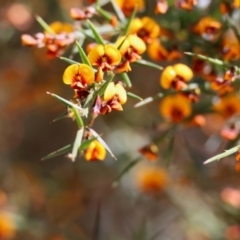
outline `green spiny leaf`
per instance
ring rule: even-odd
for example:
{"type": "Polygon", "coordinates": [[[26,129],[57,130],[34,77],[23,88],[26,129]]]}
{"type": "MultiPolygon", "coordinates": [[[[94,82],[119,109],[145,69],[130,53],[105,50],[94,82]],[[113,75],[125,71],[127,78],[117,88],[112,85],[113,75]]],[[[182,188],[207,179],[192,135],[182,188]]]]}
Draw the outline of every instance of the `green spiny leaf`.
{"type": "Polygon", "coordinates": [[[236,146],[228,150],[226,150],[222,153],[215,156],[206,160],[204,163],[205,164],[207,164],[214,161],[217,161],[234,153],[238,151],[240,147],[240,145],[236,146]]]}
{"type": "Polygon", "coordinates": [[[84,126],[84,124],[78,109],[77,109],[74,107],[72,107],[72,109],[74,113],[75,118],[79,129],[82,129],[84,126]]]}
{"type": "Polygon", "coordinates": [[[65,112],[61,114],[54,119],[53,119],[52,123],[62,119],[68,117],[68,112],[65,112]]]}
{"type": "Polygon", "coordinates": [[[128,35],[130,26],[133,19],[135,18],[137,10],[137,6],[136,6],[133,11],[129,19],[128,20],[127,25],[126,23],[125,27],[123,31],[123,35],[128,35]]]}
{"type": "Polygon", "coordinates": [[[118,186],[119,182],[124,175],[138,163],[140,163],[138,162],[142,159],[140,158],[138,158],[134,160],[129,163],[122,171],[117,177],[115,181],[112,183],[112,187],[114,188],[118,186]]]}
{"type": "Polygon", "coordinates": [[[111,150],[105,142],[100,136],[100,135],[91,128],[87,127],[87,128],[92,134],[104,147],[111,156],[116,160],[117,160],[117,159],[114,155],[111,150]]]}
{"type": "Polygon", "coordinates": [[[127,87],[131,88],[132,86],[131,80],[130,79],[127,73],[123,72],[125,73],[122,73],[120,74],[123,80],[127,87]]]}
{"type": "Polygon", "coordinates": [[[90,67],[92,67],[90,62],[89,61],[88,57],[87,56],[82,48],[78,42],[76,40],[76,44],[80,55],[80,57],[83,63],[89,66],[90,67]]]}
{"type": "Polygon", "coordinates": [[[98,96],[102,96],[106,89],[108,85],[113,79],[115,75],[113,75],[110,77],[109,78],[100,88],[96,93],[95,96],[100,95],[98,96]]]}
{"type": "Polygon", "coordinates": [[[83,142],[82,143],[80,147],[79,148],[80,150],[84,150],[89,146],[91,142],[97,139],[98,138],[94,137],[92,138],[87,140],[83,142]]]}
{"type": "Polygon", "coordinates": [[[83,135],[84,131],[84,128],[82,128],[78,130],[76,136],[73,146],[71,155],[70,157],[72,161],[75,161],[76,158],[78,153],[79,148],[81,145],[83,135]]]}
{"type": "Polygon", "coordinates": [[[143,99],[137,95],[134,94],[130,92],[127,92],[127,95],[132,98],[142,101],[143,99]]]}
{"type": "Polygon", "coordinates": [[[162,93],[158,93],[156,96],[145,98],[147,99],[144,99],[140,102],[134,105],[135,108],[137,108],[148,104],[152,102],[157,99],[162,98],[164,95],[162,93]]]}
{"type": "Polygon", "coordinates": [[[121,22],[124,23],[126,23],[126,19],[122,11],[116,3],[115,0],[111,0],[112,5],[116,13],[116,14],[121,22]]]}
{"type": "Polygon", "coordinates": [[[73,60],[65,57],[60,57],[60,59],[68,63],[73,64],[78,64],[79,66],[79,62],[73,60]]]}
{"type": "Polygon", "coordinates": [[[73,108],[73,107],[81,111],[83,111],[83,109],[79,106],[61,97],[55,94],[48,92],[46,93],[52,96],[58,100],[65,105],[69,107],[73,108]]]}
{"type": "Polygon", "coordinates": [[[95,41],[99,44],[100,44],[104,45],[104,41],[101,36],[98,32],[97,30],[91,22],[90,20],[87,20],[89,26],[92,31],[93,34],[95,38],[95,41]]]}
{"type": "Polygon", "coordinates": [[[53,30],[40,16],[36,16],[36,19],[37,21],[42,27],[45,31],[51,34],[56,34],[53,30]]]}
{"type": "Polygon", "coordinates": [[[163,70],[163,67],[158,65],[159,64],[157,64],[144,60],[140,59],[142,60],[139,60],[135,62],[134,63],[146,66],[160,70],[163,70]]]}
{"type": "Polygon", "coordinates": [[[66,153],[70,152],[70,149],[71,151],[73,145],[72,144],[68,144],[70,145],[67,145],[47,155],[41,159],[42,161],[45,160],[56,157],[60,155],[66,154],[66,153]]]}

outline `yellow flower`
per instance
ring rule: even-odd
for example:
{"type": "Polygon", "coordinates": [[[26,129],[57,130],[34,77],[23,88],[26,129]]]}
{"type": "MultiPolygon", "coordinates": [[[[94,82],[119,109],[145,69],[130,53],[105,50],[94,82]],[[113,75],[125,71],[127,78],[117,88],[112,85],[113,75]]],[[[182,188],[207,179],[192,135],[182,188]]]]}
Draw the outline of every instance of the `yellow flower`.
{"type": "Polygon", "coordinates": [[[160,192],[165,189],[169,182],[169,178],[167,173],[163,168],[157,167],[145,167],[139,171],[137,175],[137,183],[140,189],[144,192],[150,194],[156,194],[160,192]]]}
{"type": "Polygon", "coordinates": [[[106,151],[104,147],[98,142],[100,141],[95,140],[91,142],[86,150],[84,154],[84,156],[87,161],[104,160],[106,156],[106,151]]]}
{"type": "Polygon", "coordinates": [[[155,38],[159,36],[160,32],[160,26],[152,19],[148,17],[143,17],[142,19],[136,18],[131,21],[129,32],[132,34],[137,34],[144,42],[149,43],[155,38]]]}
{"type": "Polygon", "coordinates": [[[233,2],[233,6],[236,8],[240,8],[240,0],[234,0],[233,2]]]}
{"type": "Polygon", "coordinates": [[[120,83],[115,84],[112,82],[110,82],[104,93],[103,100],[100,112],[103,114],[105,114],[110,112],[113,110],[123,111],[122,106],[122,105],[126,103],[127,99],[127,96],[126,91],[120,83]]]}
{"type": "Polygon", "coordinates": [[[152,41],[148,46],[148,54],[150,58],[156,61],[166,60],[168,55],[168,51],[165,48],[160,42],[157,38],[156,40],[152,41]]]}
{"type": "Polygon", "coordinates": [[[231,117],[235,114],[240,112],[240,99],[235,95],[228,95],[228,96],[221,98],[219,102],[218,102],[214,105],[214,109],[218,112],[224,117],[227,118],[231,117]]]}
{"type": "Polygon", "coordinates": [[[73,26],[67,23],[64,23],[57,21],[55,22],[54,22],[49,25],[52,30],[57,34],[65,33],[69,33],[73,32],[74,28],[73,30],[73,26]]]}
{"type": "Polygon", "coordinates": [[[136,35],[134,34],[132,34],[128,36],[123,36],[118,39],[116,43],[116,45],[117,49],[120,45],[121,46],[119,50],[124,58],[130,62],[133,62],[141,58],[140,54],[142,54],[144,53],[146,49],[146,45],[143,40],[136,35]]]}
{"type": "Polygon", "coordinates": [[[125,104],[127,100],[127,95],[125,90],[121,84],[119,83],[115,84],[115,86],[113,82],[110,82],[104,93],[104,98],[103,96],[104,101],[109,101],[113,99],[117,100],[121,105],[125,104]]]}
{"type": "Polygon", "coordinates": [[[85,64],[81,64],[79,65],[75,64],[71,64],[64,72],[63,77],[63,82],[68,85],[69,85],[76,90],[81,90],[87,88],[87,86],[92,84],[94,81],[94,73],[92,68],[85,64]]]}
{"type": "Polygon", "coordinates": [[[191,102],[185,97],[181,95],[177,95],[173,96],[168,96],[163,99],[160,104],[160,112],[163,117],[171,121],[176,122],[180,122],[190,115],[192,111],[191,102]]]}
{"type": "Polygon", "coordinates": [[[107,71],[112,70],[113,66],[115,66],[119,64],[121,60],[121,54],[117,48],[111,45],[98,45],[92,48],[88,54],[88,58],[90,62],[93,66],[97,66],[101,68],[102,68],[103,71],[107,71]]]}
{"type": "Polygon", "coordinates": [[[190,81],[193,76],[193,72],[192,71],[189,67],[184,64],[179,63],[172,66],[169,66],[164,69],[160,77],[160,84],[164,89],[168,89],[172,87],[176,90],[180,90],[187,86],[186,82],[190,81]]]}
{"type": "Polygon", "coordinates": [[[137,11],[141,11],[145,8],[145,4],[144,0],[115,0],[115,1],[120,8],[127,17],[130,16],[135,8],[136,7],[137,7],[137,11]]]}
{"type": "Polygon", "coordinates": [[[16,227],[14,222],[10,215],[8,213],[0,212],[0,239],[6,240],[11,239],[15,236],[16,227]]]}

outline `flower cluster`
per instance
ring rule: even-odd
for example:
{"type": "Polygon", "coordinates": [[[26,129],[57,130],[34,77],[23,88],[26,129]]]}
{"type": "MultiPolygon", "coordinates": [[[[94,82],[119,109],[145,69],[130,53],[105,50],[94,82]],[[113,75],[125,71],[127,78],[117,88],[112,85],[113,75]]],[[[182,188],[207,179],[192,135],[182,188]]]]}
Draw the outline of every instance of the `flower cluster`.
{"type": "MultiPolygon", "coordinates": [[[[192,10],[198,7],[198,2],[194,0],[177,0],[171,3],[164,0],[156,0],[153,15],[149,16],[142,14],[146,8],[146,2],[142,0],[116,0],[111,2],[114,11],[110,11],[97,1],[89,1],[93,4],[83,9],[75,8],[70,8],[70,15],[75,24],[56,22],[49,25],[38,16],[37,20],[46,30],[33,36],[26,34],[22,35],[22,43],[27,46],[46,47],[48,57],[52,58],[64,55],[68,47],[73,46],[73,50],[70,57],[60,57],[71,64],[63,72],[63,82],[73,90],[73,96],[70,101],[64,100],[69,109],[68,115],[78,123],[79,131],[76,140],[80,136],[81,140],[79,145],[74,145],[71,155],[74,160],[79,151],[88,161],[105,159],[106,151],[113,156],[112,152],[100,136],[91,127],[98,116],[108,114],[114,111],[122,111],[129,95],[138,100],[142,98],[128,91],[132,84],[128,74],[132,69],[134,64],[140,64],[163,71],[159,75],[159,90],[156,96],[150,97],[136,104],[136,107],[144,105],[160,97],[159,113],[166,121],[171,129],[171,123],[180,125],[183,123],[187,126],[197,125],[202,126],[206,123],[204,115],[211,112],[221,115],[226,122],[225,126],[221,132],[221,136],[230,140],[237,139],[240,131],[232,119],[240,112],[235,84],[240,72],[234,61],[240,60],[240,35],[237,28],[231,20],[231,15],[239,6],[238,1],[223,1],[219,6],[219,10],[225,16],[221,19],[206,15],[191,19],[187,31],[178,24],[168,24],[156,16],[157,14],[171,14],[170,8],[175,8],[190,15],[192,10]],[[79,53],[81,60],[72,60],[77,49],[79,53]],[[217,57],[222,59],[215,59],[210,55],[215,51],[219,51],[217,57]],[[201,108],[205,98],[208,102],[206,108],[201,108]],[[146,53],[154,62],[147,61],[146,53]],[[206,52],[204,45],[208,46],[210,50],[206,52]],[[99,26],[99,17],[103,19],[99,26]],[[159,65],[160,60],[165,67],[159,65]]],[[[157,159],[155,152],[146,148],[142,148],[140,153],[154,161],[157,159]]],[[[154,142],[146,146],[156,146],[154,142]]]]}

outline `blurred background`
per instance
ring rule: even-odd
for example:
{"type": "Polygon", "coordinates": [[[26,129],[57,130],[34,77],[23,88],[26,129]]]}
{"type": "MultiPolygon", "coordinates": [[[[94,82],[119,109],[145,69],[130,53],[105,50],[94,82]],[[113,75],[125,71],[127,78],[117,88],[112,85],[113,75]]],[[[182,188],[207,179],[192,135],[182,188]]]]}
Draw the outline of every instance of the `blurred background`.
{"type": "MultiPolygon", "coordinates": [[[[166,125],[159,113],[159,102],[155,101],[145,107],[134,109],[135,99],[129,99],[122,112],[115,112],[97,119],[93,128],[101,134],[118,159],[117,162],[108,155],[106,161],[87,162],[81,157],[72,163],[65,155],[44,161],[39,161],[43,156],[74,141],[77,126],[70,118],[52,123],[53,119],[65,110],[64,106],[45,93],[49,91],[68,99],[72,97],[72,91],[62,83],[62,74],[68,64],[56,58],[51,60],[46,58],[46,49],[27,48],[21,45],[21,37],[23,33],[32,34],[43,31],[35,19],[35,15],[39,15],[48,23],[55,21],[72,22],[69,16],[69,8],[74,7],[83,7],[88,3],[78,0],[47,0],[15,1],[1,0],[0,5],[0,101],[1,109],[0,132],[0,239],[33,240],[91,240],[173,240],[240,239],[240,198],[239,173],[235,169],[234,156],[209,165],[201,164],[208,158],[221,151],[227,146],[227,142],[220,137],[219,132],[223,124],[221,116],[214,114],[206,114],[206,125],[202,127],[183,125],[174,130],[171,137],[163,135],[166,125]],[[138,149],[150,144],[152,139],[163,138],[158,146],[161,157],[154,163],[147,160],[139,154],[138,149]],[[115,188],[111,185],[126,166],[140,158],[141,160],[123,176],[115,188]],[[148,191],[149,184],[150,188],[157,191],[148,191]]],[[[159,71],[142,66],[134,66],[130,76],[134,86],[130,91],[144,98],[155,95],[159,90],[159,71]]],[[[172,21],[188,31],[187,24],[199,16],[210,12],[213,2],[217,7],[220,1],[199,1],[199,5],[194,12],[180,12],[176,9],[163,16],[157,16],[156,19],[161,23],[172,21]]],[[[148,1],[147,5],[149,13],[154,7],[154,1],[148,1]]],[[[213,15],[220,18],[221,14],[217,8],[213,15]]],[[[162,62],[163,66],[170,63],[162,62]]]]}

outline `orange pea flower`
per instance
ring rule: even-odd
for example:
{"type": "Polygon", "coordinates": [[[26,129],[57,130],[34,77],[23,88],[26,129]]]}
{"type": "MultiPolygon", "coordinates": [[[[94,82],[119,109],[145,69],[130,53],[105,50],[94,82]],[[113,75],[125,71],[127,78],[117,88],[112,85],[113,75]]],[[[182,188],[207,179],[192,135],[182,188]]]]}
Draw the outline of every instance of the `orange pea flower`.
{"type": "Polygon", "coordinates": [[[125,16],[129,17],[132,13],[136,6],[137,10],[137,11],[141,11],[144,10],[145,6],[145,1],[143,0],[115,0],[115,1],[119,7],[123,12],[125,16]]]}
{"type": "Polygon", "coordinates": [[[190,11],[191,9],[192,11],[193,6],[197,5],[197,0],[176,0],[175,3],[175,5],[179,8],[190,11]]]}
{"type": "Polygon", "coordinates": [[[162,192],[167,186],[169,182],[169,178],[167,173],[163,168],[157,167],[144,167],[142,170],[141,168],[137,174],[137,183],[140,190],[148,194],[155,195],[162,192]]]}
{"type": "Polygon", "coordinates": [[[89,7],[84,10],[77,8],[71,8],[70,11],[70,15],[72,19],[80,21],[81,20],[85,20],[91,18],[95,13],[96,15],[96,9],[93,7],[89,7]]]}
{"type": "Polygon", "coordinates": [[[88,54],[88,58],[90,62],[93,66],[97,66],[103,69],[103,71],[105,71],[112,70],[113,66],[115,66],[119,64],[121,60],[121,54],[117,48],[111,45],[98,45],[92,48],[88,54]]]}
{"type": "Polygon", "coordinates": [[[94,82],[94,73],[92,68],[85,64],[81,64],[79,65],[75,64],[71,64],[64,72],[63,77],[63,82],[68,85],[71,85],[72,88],[78,91],[85,89],[94,82]]]}
{"type": "Polygon", "coordinates": [[[121,45],[120,49],[118,50],[122,53],[121,54],[127,61],[132,62],[133,62],[142,58],[141,57],[140,55],[144,53],[146,49],[146,45],[143,40],[136,35],[134,34],[132,34],[128,36],[123,36],[118,39],[116,43],[116,47],[118,47],[121,45]]]}
{"type": "Polygon", "coordinates": [[[122,105],[126,103],[127,99],[127,95],[125,90],[121,84],[121,83],[114,84],[113,82],[110,82],[104,93],[103,99],[100,111],[102,115],[110,112],[113,110],[123,111],[122,110],[122,105]]]}
{"type": "MultiPolygon", "coordinates": [[[[214,82],[217,77],[217,73],[213,65],[201,59],[195,58],[193,58],[192,70],[193,70],[195,74],[197,74],[206,80],[212,82],[213,80],[214,82]]],[[[198,50],[194,52],[200,54],[205,55],[200,51],[198,50]]]]}
{"type": "Polygon", "coordinates": [[[23,45],[33,47],[38,47],[38,48],[46,46],[47,50],[47,57],[51,59],[56,57],[64,53],[64,52],[67,47],[68,46],[74,42],[75,38],[72,25],[65,23],[58,22],[54,22],[48,26],[55,32],[53,33],[55,34],[46,32],[42,33],[38,33],[33,36],[31,36],[27,34],[22,35],[21,39],[23,45]]]}
{"type": "Polygon", "coordinates": [[[231,85],[231,84],[235,79],[236,74],[235,72],[235,68],[230,68],[224,73],[223,78],[217,77],[219,78],[215,78],[212,82],[211,80],[211,85],[210,85],[212,90],[216,91],[219,95],[220,96],[222,96],[226,94],[234,91],[234,89],[231,85]]]}
{"type": "Polygon", "coordinates": [[[218,102],[214,104],[214,110],[218,112],[225,118],[229,118],[238,113],[240,113],[240,103],[239,105],[240,99],[235,95],[228,95],[221,98],[220,98],[218,102]]]}
{"type": "Polygon", "coordinates": [[[153,143],[150,144],[145,146],[139,149],[138,151],[149,160],[149,161],[154,162],[157,160],[159,154],[159,150],[157,145],[153,143]]]}
{"type": "Polygon", "coordinates": [[[170,49],[172,50],[167,50],[161,43],[159,40],[160,39],[154,39],[148,46],[148,54],[150,58],[156,61],[162,61],[164,60],[171,61],[180,59],[182,56],[182,54],[178,49],[174,48],[170,49]]]}
{"type": "Polygon", "coordinates": [[[173,122],[179,122],[183,121],[186,117],[190,116],[190,115],[192,111],[191,103],[188,99],[183,96],[178,94],[179,95],[169,96],[166,97],[161,101],[160,106],[160,112],[163,117],[173,122]]]}
{"type": "Polygon", "coordinates": [[[221,130],[221,136],[226,139],[229,140],[234,140],[238,137],[239,133],[239,129],[240,131],[239,127],[237,127],[234,123],[230,123],[232,124],[229,124],[229,126],[227,126],[221,130]]]}
{"type": "Polygon", "coordinates": [[[222,51],[223,59],[226,60],[236,60],[240,58],[240,43],[235,35],[235,34],[232,30],[228,30],[230,31],[225,32],[223,36],[222,43],[222,51]]]}
{"type": "Polygon", "coordinates": [[[168,89],[172,87],[177,91],[182,89],[186,87],[187,86],[186,82],[190,81],[192,79],[193,75],[193,73],[191,69],[187,66],[183,64],[179,63],[172,66],[169,66],[164,69],[160,77],[160,84],[164,89],[168,89]]]}
{"type": "Polygon", "coordinates": [[[92,48],[88,54],[88,58],[90,62],[93,66],[98,66],[97,79],[98,82],[102,80],[103,74],[102,72],[109,71],[114,69],[114,66],[118,65],[121,61],[121,54],[119,50],[115,47],[111,45],[96,45],[96,46],[92,48]]]}
{"type": "Polygon", "coordinates": [[[159,39],[156,39],[152,41],[148,46],[148,54],[150,58],[156,61],[159,61],[166,60],[168,55],[168,50],[160,43],[159,39]]]}
{"type": "Polygon", "coordinates": [[[137,34],[144,42],[149,43],[155,38],[159,36],[160,32],[160,26],[152,19],[148,17],[144,17],[142,18],[137,18],[133,19],[130,25],[129,32],[132,34],[137,34]]]}
{"type": "Polygon", "coordinates": [[[88,147],[85,151],[84,156],[87,161],[92,161],[101,160],[101,161],[105,159],[106,155],[106,151],[105,149],[99,141],[95,140],[91,142],[88,147]]]}
{"type": "Polygon", "coordinates": [[[193,31],[197,34],[201,35],[205,40],[211,41],[215,41],[219,37],[222,25],[219,21],[211,17],[204,17],[193,27],[193,31]]]}

